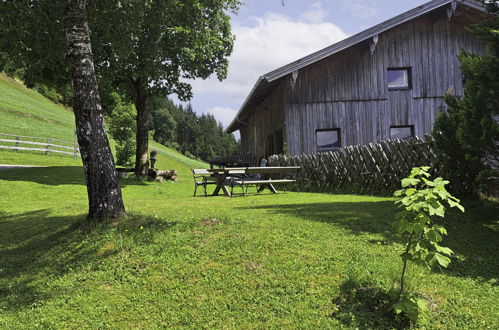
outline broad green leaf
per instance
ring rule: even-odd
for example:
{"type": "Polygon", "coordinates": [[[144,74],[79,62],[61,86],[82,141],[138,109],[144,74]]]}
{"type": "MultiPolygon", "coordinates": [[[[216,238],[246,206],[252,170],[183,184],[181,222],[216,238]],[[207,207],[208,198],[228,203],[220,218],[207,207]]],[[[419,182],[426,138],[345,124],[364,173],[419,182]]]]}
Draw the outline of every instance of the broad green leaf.
{"type": "Polygon", "coordinates": [[[442,235],[436,230],[432,228],[433,229],[428,230],[426,234],[426,237],[432,242],[433,242],[437,243],[442,241],[442,235]]]}
{"type": "Polygon", "coordinates": [[[452,255],[453,253],[453,251],[449,248],[437,245],[435,245],[436,250],[441,253],[448,255],[452,255]]]}
{"type": "Polygon", "coordinates": [[[419,312],[426,312],[428,310],[426,301],[425,300],[420,298],[416,298],[416,303],[419,310],[419,312]]]}
{"type": "Polygon", "coordinates": [[[447,231],[445,227],[436,225],[432,227],[434,228],[433,229],[437,231],[439,233],[443,235],[447,235],[447,231]]]}
{"type": "Polygon", "coordinates": [[[404,312],[405,308],[404,307],[404,303],[400,302],[393,304],[393,309],[396,314],[400,314],[400,313],[404,312]]]}
{"type": "Polygon", "coordinates": [[[410,186],[414,186],[418,184],[419,182],[419,180],[418,179],[408,178],[404,178],[401,183],[403,188],[409,187],[410,186]]]}
{"type": "Polygon", "coordinates": [[[433,267],[438,263],[441,266],[447,268],[451,261],[451,259],[439,253],[434,253],[429,262],[430,266],[433,267]]]}

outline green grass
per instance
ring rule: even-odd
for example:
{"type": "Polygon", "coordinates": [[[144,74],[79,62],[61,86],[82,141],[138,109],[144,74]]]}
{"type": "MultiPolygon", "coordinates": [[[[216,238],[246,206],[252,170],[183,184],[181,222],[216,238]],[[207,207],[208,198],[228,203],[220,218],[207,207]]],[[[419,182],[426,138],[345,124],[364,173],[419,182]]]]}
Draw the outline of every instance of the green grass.
{"type": "MultiPolygon", "coordinates": [[[[81,226],[88,208],[81,161],[62,156],[0,151],[0,163],[41,165],[45,167],[0,171],[0,329],[53,328],[154,328],[163,327],[208,328],[399,328],[408,326],[407,321],[385,312],[392,290],[396,287],[401,268],[402,246],[390,226],[396,212],[391,199],[365,196],[294,193],[229,198],[221,197],[192,197],[193,181],[189,169],[207,166],[152,142],[150,147],[159,151],[159,168],[179,170],[178,182],[144,183],[128,178],[122,181],[122,190],[128,217],[117,223],[98,226],[90,232],[82,231],[81,226]]],[[[451,329],[459,328],[498,329],[498,206],[494,204],[469,203],[465,214],[450,212],[444,223],[450,233],[443,243],[457,253],[448,269],[432,271],[410,264],[408,284],[410,289],[429,301],[430,310],[417,327],[451,329]]],[[[16,121],[25,126],[27,135],[51,133],[51,125],[60,127],[61,137],[71,140],[72,128],[64,126],[73,116],[67,110],[45,103],[44,99],[14,82],[0,76],[0,131],[14,129],[16,121]],[[8,117],[2,109],[16,109],[15,117],[8,117]]]]}
{"type": "MultiPolygon", "coordinates": [[[[88,234],[82,234],[77,223],[84,218],[87,206],[81,168],[76,166],[54,166],[45,168],[0,171],[0,293],[0,328],[88,328],[211,327],[260,328],[268,327],[339,328],[397,327],[405,324],[364,302],[376,303],[386,300],[386,295],[395,284],[401,267],[399,255],[403,247],[392,234],[390,224],[396,211],[390,199],[376,197],[298,193],[227,198],[223,197],[191,198],[193,183],[186,175],[179,182],[137,184],[132,178],[124,181],[123,192],[129,218],[115,226],[100,226],[88,234]]],[[[498,328],[497,291],[497,207],[471,204],[464,215],[451,213],[446,222],[450,234],[445,243],[458,253],[448,270],[429,271],[413,264],[410,268],[410,287],[428,300],[432,307],[423,325],[439,328],[498,328]]]]}
{"type": "Polygon", "coordinates": [[[74,116],[71,110],[55,104],[36,92],[27,88],[20,83],[4,75],[0,74],[0,133],[5,133],[9,134],[45,137],[69,141],[73,141],[74,135],[74,116]]]}

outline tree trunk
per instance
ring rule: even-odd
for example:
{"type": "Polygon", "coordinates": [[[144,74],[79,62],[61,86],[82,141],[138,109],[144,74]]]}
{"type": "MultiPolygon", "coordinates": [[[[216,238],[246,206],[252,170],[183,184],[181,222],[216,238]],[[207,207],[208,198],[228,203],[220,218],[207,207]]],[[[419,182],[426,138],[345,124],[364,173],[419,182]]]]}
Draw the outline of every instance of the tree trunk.
{"type": "Polygon", "coordinates": [[[88,25],[86,14],[86,0],[67,0],[66,19],[67,56],[74,95],[73,105],[76,124],[76,131],[86,179],[89,207],[88,220],[99,220],[119,217],[125,213],[124,205],[112,154],[103,124],[102,109],[94,69],[88,25]]]}
{"type": "Polygon", "coordinates": [[[134,101],[137,112],[136,123],[137,127],[136,134],[136,159],[135,172],[136,176],[144,177],[147,175],[148,167],[148,135],[149,131],[148,126],[148,97],[145,84],[145,80],[141,78],[138,78],[132,82],[134,101]]]}

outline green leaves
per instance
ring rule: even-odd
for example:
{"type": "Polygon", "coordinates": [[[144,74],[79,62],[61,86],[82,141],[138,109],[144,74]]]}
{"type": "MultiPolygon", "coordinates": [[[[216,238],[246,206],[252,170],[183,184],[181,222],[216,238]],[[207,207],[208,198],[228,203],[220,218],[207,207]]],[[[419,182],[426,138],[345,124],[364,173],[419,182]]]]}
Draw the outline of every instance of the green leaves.
{"type": "Polygon", "coordinates": [[[421,315],[428,310],[427,304],[425,300],[414,296],[415,295],[403,295],[398,302],[394,304],[392,308],[394,312],[398,315],[398,314],[405,313],[412,322],[417,322],[420,316],[421,315]]]}
{"type": "Polygon", "coordinates": [[[434,224],[432,217],[445,217],[446,204],[450,207],[455,207],[464,212],[464,208],[460,205],[459,200],[448,192],[445,187],[450,182],[439,177],[432,181],[429,172],[430,168],[426,166],[413,168],[409,176],[402,180],[401,184],[404,189],[394,192],[395,202],[399,207],[403,207],[405,209],[397,214],[397,220],[393,222],[393,226],[398,234],[407,235],[413,239],[407,242],[403,259],[422,263],[431,268],[437,265],[447,267],[450,262],[449,258],[444,255],[452,255],[452,250],[439,245],[447,231],[444,227],[434,224]]]}
{"type": "Polygon", "coordinates": [[[445,187],[449,182],[439,177],[432,181],[429,173],[430,167],[417,167],[412,169],[410,175],[401,181],[402,189],[395,191],[393,195],[396,199],[395,204],[405,210],[396,214],[396,219],[392,224],[397,233],[407,237],[405,251],[400,255],[404,264],[400,284],[400,295],[398,301],[394,304],[393,309],[396,314],[405,313],[412,321],[416,322],[420,314],[426,310],[426,304],[424,300],[403,293],[406,266],[408,261],[418,262],[429,268],[433,268],[438,266],[446,268],[452,260],[448,257],[454,253],[451,249],[439,245],[447,231],[444,227],[433,223],[433,217],[445,217],[446,205],[464,211],[463,207],[459,204],[459,200],[450,194],[445,187]]]}
{"type": "Polygon", "coordinates": [[[430,268],[432,268],[436,266],[437,265],[447,268],[451,261],[451,259],[450,258],[439,253],[433,253],[428,256],[428,258],[427,262],[430,268]]]}

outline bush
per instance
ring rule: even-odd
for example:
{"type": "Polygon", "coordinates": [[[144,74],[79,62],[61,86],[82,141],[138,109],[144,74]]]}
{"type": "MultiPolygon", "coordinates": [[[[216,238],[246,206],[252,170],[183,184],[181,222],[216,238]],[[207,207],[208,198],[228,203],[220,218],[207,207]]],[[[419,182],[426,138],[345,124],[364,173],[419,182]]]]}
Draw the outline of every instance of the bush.
{"type": "Polygon", "coordinates": [[[136,115],[136,110],[134,105],[125,102],[120,95],[113,92],[111,96],[113,101],[112,115],[108,117],[109,133],[116,142],[116,164],[122,166],[133,166],[134,161],[133,160],[136,148],[136,123],[135,119],[136,115]]]}
{"type": "Polygon", "coordinates": [[[35,84],[34,88],[33,89],[50,100],[55,103],[60,103],[62,102],[62,98],[55,88],[49,87],[43,84],[35,84]]]}

